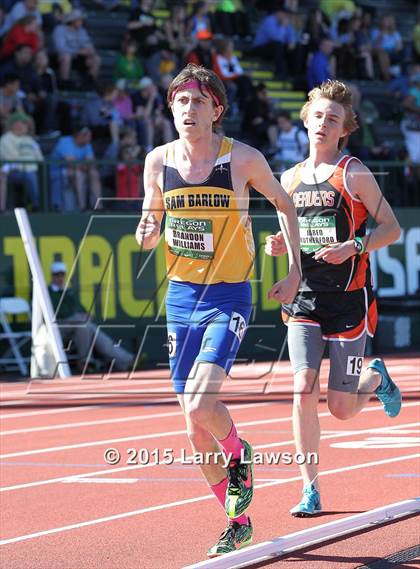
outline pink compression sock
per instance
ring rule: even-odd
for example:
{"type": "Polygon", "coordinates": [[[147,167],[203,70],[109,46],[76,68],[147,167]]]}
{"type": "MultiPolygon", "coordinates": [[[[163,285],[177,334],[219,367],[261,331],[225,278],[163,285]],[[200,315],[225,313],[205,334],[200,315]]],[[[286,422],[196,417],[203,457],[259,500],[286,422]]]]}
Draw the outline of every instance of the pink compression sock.
{"type": "Polygon", "coordinates": [[[244,447],[238,436],[236,428],[232,421],[232,426],[230,431],[228,435],[225,439],[218,441],[227,456],[232,453],[232,459],[240,458],[241,454],[241,451],[244,447]]]}
{"type": "MultiPolygon", "coordinates": [[[[224,509],[225,507],[225,501],[226,491],[228,483],[228,479],[227,477],[219,483],[215,485],[209,486],[215,495],[217,499],[224,509]]],[[[248,517],[244,514],[236,518],[229,518],[229,522],[237,522],[242,525],[249,525],[249,521],[248,517]]]]}

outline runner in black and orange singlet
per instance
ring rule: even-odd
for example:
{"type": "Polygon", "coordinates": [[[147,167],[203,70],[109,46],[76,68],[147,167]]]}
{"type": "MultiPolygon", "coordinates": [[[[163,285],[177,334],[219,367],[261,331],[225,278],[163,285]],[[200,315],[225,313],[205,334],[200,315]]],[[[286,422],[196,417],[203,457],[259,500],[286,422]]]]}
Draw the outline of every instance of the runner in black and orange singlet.
{"type": "Polygon", "coordinates": [[[211,558],[234,550],[251,543],[253,529],[249,518],[245,513],[253,495],[252,472],[252,447],[248,442],[240,439],[226,406],[219,400],[218,392],[235,358],[248,324],[252,306],[250,279],[254,260],[254,249],[250,219],[248,215],[249,190],[251,186],[268,198],[276,206],[281,226],[290,238],[286,239],[289,256],[289,275],[274,285],[269,294],[281,302],[292,302],[300,282],[299,232],[293,202],[274,177],[265,159],[256,149],[215,133],[227,108],[227,99],[223,84],[212,71],[189,64],[172,82],[168,91],[168,101],[180,139],[149,152],[145,165],[145,197],[142,216],[136,234],[139,245],[146,249],[154,248],[159,241],[161,220],[165,211],[165,251],[169,284],[166,302],[170,369],[174,387],[185,415],[188,433],[193,449],[204,458],[223,453],[229,460],[226,468],[220,461],[204,460],[200,467],[210,487],[230,518],[229,525],[208,553],[211,558]]]}
{"type": "MultiPolygon", "coordinates": [[[[360,411],[375,391],[387,414],[392,417],[399,413],[401,406],[401,393],[389,376],[382,359],[374,359],[363,369],[363,359],[367,335],[374,335],[377,321],[376,301],[373,294],[368,253],[394,242],[400,234],[399,225],[389,205],[383,196],[372,174],[359,160],[342,152],[346,137],[358,127],[352,109],[350,88],[338,81],[328,81],[311,91],[301,113],[310,141],[310,152],[307,160],[286,171],[280,181],[293,200],[298,215],[302,269],[302,279],[298,294],[292,303],[282,305],[283,320],[287,324],[289,353],[294,373],[294,391],[293,422],[296,449],[300,452],[319,452],[320,430],[317,409],[319,394],[319,370],[325,347],[328,342],[330,365],[328,392],[328,406],[334,416],[343,420],[348,419],[360,411]],[[369,213],[377,225],[370,234],[366,235],[366,226],[369,213]]],[[[309,516],[321,511],[317,464],[302,464],[301,469],[304,487],[301,502],[291,510],[292,515],[299,517],[309,516]]],[[[271,255],[280,255],[286,252],[281,232],[266,239],[266,252],[271,255]]]]}

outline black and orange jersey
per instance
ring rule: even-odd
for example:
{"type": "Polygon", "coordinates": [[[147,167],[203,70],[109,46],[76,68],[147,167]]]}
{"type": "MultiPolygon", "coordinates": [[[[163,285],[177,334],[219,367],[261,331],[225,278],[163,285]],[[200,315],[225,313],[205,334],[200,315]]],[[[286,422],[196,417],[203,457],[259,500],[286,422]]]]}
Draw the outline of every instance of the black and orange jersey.
{"type": "Polygon", "coordinates": [[[356,237],[363,237],[366,233],[368,212],[364,204],[351,194],[345,179],[349,163],[357,158],[346,155],[339,161],[330,177],[325,181],[314,184],[305,184],[301,179],[301,169],[304,162],[296,165],[288,192],[292,198],[297,211],[299,225],[302,268],[303,277],[300,290],[317,292],[340,291],[351,291],[360,289],[371,284],[369,257],[367,253],[353,256],[342,264],[331,264],[321,260],[317,261],[314,257],[315,252],[329,244],[350,240],[356,237]]]}

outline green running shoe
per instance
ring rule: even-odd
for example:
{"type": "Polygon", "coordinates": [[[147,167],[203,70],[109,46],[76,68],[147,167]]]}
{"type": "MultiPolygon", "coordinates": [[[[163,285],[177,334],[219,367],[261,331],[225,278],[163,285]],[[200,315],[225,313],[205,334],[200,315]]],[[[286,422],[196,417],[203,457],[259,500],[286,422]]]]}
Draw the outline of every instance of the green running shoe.
{"type": "Polygon", "coordinates": [[[208,550],[207,555],[211,558],[235,551],[251,544],[252,540],[253,528],[250,518],[248,518],[249,525],[241,524],[232,521],[225,530],[221,534],[216,544],[208,550]]]}
{"type": "Polygon", "coordinates": [[[319,491],[311,484],[304,487],[304,489],[301,502],[296,506],[289,511],[295,517],[309,517],[322,511],[319,491]]]}
{"type": "Polygon", "coordinates": [[[375,393],[383,405],[385,413],[390,417],[394,417],[398,415],[401,409],[402,399],[400,391],[389,375],[384,363],[380,358],[376,358],[369,363],[367,367],[376,370],[381,376],[381,382],[375,391],[375,393]]]}
{"type": "Polygon", "coordinates": [[[248,508],[253,496],[253,453],[251,445],[247,441],[240,439],[244,447],[240,458],[232,460],[228,467],[228,483],[225,502],[225,510],[228,517],[233,518],[239,517],[248,508]]]}

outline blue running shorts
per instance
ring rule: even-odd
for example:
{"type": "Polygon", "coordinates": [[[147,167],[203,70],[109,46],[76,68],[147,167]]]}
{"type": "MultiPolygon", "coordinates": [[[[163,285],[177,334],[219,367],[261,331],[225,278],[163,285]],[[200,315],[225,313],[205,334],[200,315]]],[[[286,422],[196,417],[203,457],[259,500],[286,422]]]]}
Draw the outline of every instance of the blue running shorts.
{"type": "Polygon", "coordinates": [[[252,295],[251,286],[248,281],[239,283],[220,283],[209,285],[201,285],[188,282],[169,281],[168,291],[166,300],[169,358],[172,381],[176,393],[183,393],[187,379],[195,362],[201,361],[218,364],[228,373],[236,357],[239,347],[247,328],[252,308],[252,295]]]}

